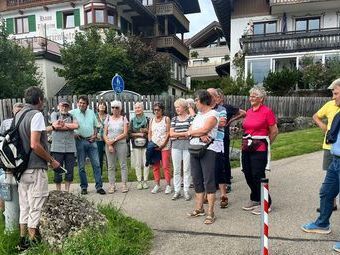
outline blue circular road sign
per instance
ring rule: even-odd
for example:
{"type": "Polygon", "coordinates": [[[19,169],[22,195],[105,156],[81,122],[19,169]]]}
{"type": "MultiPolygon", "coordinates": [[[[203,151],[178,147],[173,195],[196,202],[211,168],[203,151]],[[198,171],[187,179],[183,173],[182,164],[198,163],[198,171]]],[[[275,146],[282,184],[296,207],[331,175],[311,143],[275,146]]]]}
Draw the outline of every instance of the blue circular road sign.
{"type": "Polygon", "coordinates": [[[114,91],[114,92],[118,93],[118,94],[123,92],[124,88],[124,81],[122,77],[120,75],[116,74],[112,79],[112,88],[114,91]]]}

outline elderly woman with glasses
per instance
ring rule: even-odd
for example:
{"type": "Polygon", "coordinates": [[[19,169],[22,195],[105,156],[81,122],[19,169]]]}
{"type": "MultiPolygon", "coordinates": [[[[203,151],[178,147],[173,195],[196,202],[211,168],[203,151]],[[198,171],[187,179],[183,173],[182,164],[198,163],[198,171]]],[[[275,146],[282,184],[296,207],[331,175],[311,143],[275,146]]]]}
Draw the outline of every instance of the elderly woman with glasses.
{"type": "MultiPolygon", "coordinates": [[[[242,168],[248,185],[251,191],[249,203],[242,207],[243,210],[250,211],[256,215],[261,215],[261,210],[260,206],[261,200],[261,178],[265,178],[265,171],[270,169],[270,146],[274,141],[278,133],[276,118],[272,110],[263,104],[266,96],[266,90],[261,86],[254,86],[249,92],[250,94],[249,99],[251,107],[246,113],[243,123],[244,134],[242,140],[242,154],[241,158],[242,168]]],[[[269,212],[271,209],[271,199],[269,195],[269,212]]]]}
{"type": "Polygon", "coordinates": [[[170,158],[170,145],[169,141],[170,127],[170,118],[164,115],[165,106],[161,103],[157,102],[153,104],[153,109],[155,116],[150,122],[149,129],[148,139],[152,142],[157,145],[157,150],[161,151],[161,160],[153,163],[153,170],[155,185],[151,192],[154,194],[160,191],[160,164],[162,164],[163,169],[166,182],[165,194],[169,194],[173,191],[171,189],[170,158]]]}
{"type": "Polygon", "coordinates": [[[116,189],[115,171],[117,158],[119,160],[121,169],[121,173],[122,187],[121,191],[124,193],[128,192],[127,181],[128,172],[127,167],[127,149],[126,138],[128,134],[128,121],[126,117],[121,115],[122,107],[122,103],[118,101],[111,102],[112,115],[105,120],[104,127],[104,140],[106,144],[105,149],[108,165],[108,176],[110,185],[108,193],[114,193],[116,189]]]}

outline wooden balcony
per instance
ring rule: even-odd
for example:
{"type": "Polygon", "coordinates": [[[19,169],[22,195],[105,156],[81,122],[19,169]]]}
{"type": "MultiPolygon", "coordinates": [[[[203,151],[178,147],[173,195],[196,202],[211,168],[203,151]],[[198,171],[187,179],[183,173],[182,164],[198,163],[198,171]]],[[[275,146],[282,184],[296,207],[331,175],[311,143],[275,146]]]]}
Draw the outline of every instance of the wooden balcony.
{"type": "Polygon", "coordinates": [[[27,37],[29,38],[15,39],[14,40],[15,42],[22,47],[30,49],[33,53],[50,53],[59,56],[61,55],[60,51],[63,47],[62,45],[56,42],[50,40],[43,37],[27,37]]]}
{"type": "Polygon", "coordinates": [[[189,49],[178,37],[174,35],[170,36],[162,36],[155,38],[156,42],[156,48],[158,49],[176,54],[179,58],[183,60],[187,60],[189,57],[189,49]]]}
{"type": "Polygon", "coordinates": [[[52,4],[67,2],[72,2],[69,0],[7,0],[2,2],[7,4],[6,5],[2,4],[0,4],[0,11],[5,11],[18,9],[22,9],[34,7],[39,6],[44,6],[52,4]]]}
{"type": "Polygon", "coordinates": [[[155,8],[156,12],[156,16],[164,16],[168,15],[169,16],[173,16],[182,26],[186,32],[189,32],[189,21],[185,16],[178,6],[174,3],[168,3],[164,4],[157,4],[155,8]]]}
{"type": "Polygon", "coordinates": [[[327,29],[313,30],[308,32],[302,31],[293,31],[282,33],[283,32],[263,35],[251,35],[243,36],[240,40],[243,50],[247,55],[273,54],[295,52],[304,52],[322,50],[331,50],[340,49],[340,28],[331,28],[327,29]]]}
{"type": "Polygon", "coordinates": [[[300,12],[313,11],[329,9],[338,9],[339,5],[339,1],[337,0],[270,0],[270,5],[272,14],[277,14],[286,12],[287,13],[294,11],[292,12],[300,12]]]}

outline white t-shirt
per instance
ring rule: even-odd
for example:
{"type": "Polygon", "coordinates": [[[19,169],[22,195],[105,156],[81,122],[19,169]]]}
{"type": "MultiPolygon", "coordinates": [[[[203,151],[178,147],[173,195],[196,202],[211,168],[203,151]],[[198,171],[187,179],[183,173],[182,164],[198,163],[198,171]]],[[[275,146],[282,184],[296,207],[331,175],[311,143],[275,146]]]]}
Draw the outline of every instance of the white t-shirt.
{"type": "MultiPolygon", "coordinates": [[[[208,134],[212,139],[215,139],[216,138],[218,125],[219,115],[215,110],[211,110],[203,114],[199,112],[194,119],[192,123],[192,130],[196,130],[202,127],[207,120],[208,118],[212,117],[216,118],[217,122],[215,126],[208,134]]],[[[195,137],[190,140],[190,144],[206,145],[204,144],[206,143],[201,142],[199,137],[195,137]]],[[[207,148],[211,150],[211,145],[207,148]]]]}
{"type": "Polygon", "coordinates": [[[46,129],[44,118],[42,113],[41,112],[37,112],[33,117],[31,121],[31,131],[37,131],[42,132],[40,131],[45,131],[46,129]]]}

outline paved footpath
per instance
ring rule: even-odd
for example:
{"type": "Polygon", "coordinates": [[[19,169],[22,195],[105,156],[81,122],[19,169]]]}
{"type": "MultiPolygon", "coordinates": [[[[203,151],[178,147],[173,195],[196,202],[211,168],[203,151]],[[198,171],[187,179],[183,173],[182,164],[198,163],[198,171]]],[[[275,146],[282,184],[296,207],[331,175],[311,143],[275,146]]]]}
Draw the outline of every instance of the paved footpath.
{"type": "MultiPolygon", "coordinates": [[[[163,193],[151,194],[149,190],[136,191],[136,183],[130,183],[130,191],[126,194],[119,192],[105,196],[101,196],[95,193],[93,185],[89,189],[88,199],[100,203],[112,203],[119,207],[125,213],[130,216],[146,223],[153,229],[155,236],[151,255],[162,255],[181,254],[185,255],[210,254],[231,254],[243,255],[260,254],[260,217],[241,210],[242,205],[249,199],[249,191],[242,172],[238,168],[233,170],[233,191],[229,196],[230,204],[228,208],[223,210],[216,206],[216,221],[213,225],[207,226],[203,224],[204,217],[200,217],[192,219],[187,217],[186,213],[192,210],[194,204],[193,200],[188,202],[183,200],[172,201],[171,196],[163,193]]],[[[270,189],[273,201],[273,210],[269,218],[270,227],[269,231],[270,237],[270,254],[286,255],[291,254],[311,255],[338,254],[332,251],[332,246],[335,241],[340,239],[340,212],[335,212],[331,218],[332,233],[328,235],[307,234],[300,231],[300,225],[317,217],[316,209],[319,202],[318,192],[325,173],[321,170],[322,152],[318,152],[301,156],[294,157],[272,162],[272,171],[268,174],[270,189]]],[[[79,185],[73,185],[74,192],[79,193],[79,185]]]]}

